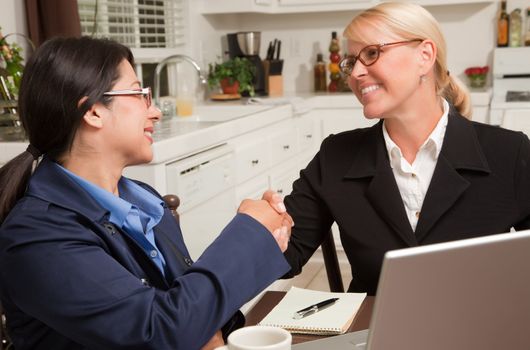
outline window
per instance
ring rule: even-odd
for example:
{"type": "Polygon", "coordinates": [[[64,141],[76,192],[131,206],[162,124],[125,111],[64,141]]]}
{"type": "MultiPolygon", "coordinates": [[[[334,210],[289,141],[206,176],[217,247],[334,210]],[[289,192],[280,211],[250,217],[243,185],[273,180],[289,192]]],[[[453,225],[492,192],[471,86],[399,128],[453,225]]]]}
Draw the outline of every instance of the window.
{"type": "MultiPolygon", "coordinates": [[[[185,14],[187,10],[186,5],[188,0],[78,0],[78,9],[80,18],[82,34],[87,36],[106,37],[117,41],[131,48],[135,58],[136,70],[138,76],[145,86],[152,86],[154,71],[157,62],[170,55],[184,50],[186,43],[186,29],[188,25],[185,14]]],[[[166,94],[168,90],[167,81],[167,69],[165,68],[161,76],[161,95],[166,94]]]]}
{"type": "Polygon", "coordinates": [[[177,48],[182,47],[186,44],[185,27],[185,0],[78,0],[78,7],[83,35],[92,35],[98,37],[107,37],[126,45],[132,49],[145,48],[177,48]]]}

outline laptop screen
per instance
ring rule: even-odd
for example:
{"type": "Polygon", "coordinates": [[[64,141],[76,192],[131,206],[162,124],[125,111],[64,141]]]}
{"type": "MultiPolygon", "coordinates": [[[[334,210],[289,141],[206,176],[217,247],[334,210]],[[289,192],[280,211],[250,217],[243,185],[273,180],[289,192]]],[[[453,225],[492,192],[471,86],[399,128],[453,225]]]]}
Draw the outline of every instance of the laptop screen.
{"type": "Polygon", "coordinates": [[[530,230],[392,251],[388,252],[385,256],[371,323],[367,349],[373,350],[386,349],[430,350],[445,349],[530,349],[530,230]]]}

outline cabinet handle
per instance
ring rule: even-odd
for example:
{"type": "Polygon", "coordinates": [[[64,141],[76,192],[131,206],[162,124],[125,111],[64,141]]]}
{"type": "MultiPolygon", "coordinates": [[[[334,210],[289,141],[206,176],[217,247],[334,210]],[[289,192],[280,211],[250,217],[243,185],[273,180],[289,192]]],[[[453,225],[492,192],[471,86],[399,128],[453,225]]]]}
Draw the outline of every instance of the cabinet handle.
{"type": "Polygon", "coordinates": [[[307,133],[306,138],[311,139],[313,135],[312,134],[308,134],[307,133]]]}
{"type": "Polygon", "coordinates": [[[285,150],[289,150],[290,149],[290,145],[284,145],[283,148],[285,150]]]}
{"type": "Polygon", "coordinates": [[[251,161],[252,165],[257,165],[259,162],[259,160],[253,160],[251,161]]]}
{"type": "Polygon", "coordinates": [[[279,189],[276,191],[278,194],[282,194],[283,193],[283,189],[279,189]]]}

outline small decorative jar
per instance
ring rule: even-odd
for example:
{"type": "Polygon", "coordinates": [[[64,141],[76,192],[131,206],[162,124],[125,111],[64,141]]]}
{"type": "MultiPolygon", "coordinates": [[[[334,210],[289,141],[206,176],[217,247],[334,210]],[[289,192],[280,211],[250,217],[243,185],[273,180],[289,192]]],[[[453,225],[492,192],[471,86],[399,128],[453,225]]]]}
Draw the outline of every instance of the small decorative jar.
{"type": "Polygon", "coordinates": [[[489,72],[489,67],[487,66],[483,66],[485,67],[470,67],[465,70],[465,74],[466,74],[469,80],[469,84],[471,88],[482,88],[486,85],[486,81],[488,70],[489,72]]]}

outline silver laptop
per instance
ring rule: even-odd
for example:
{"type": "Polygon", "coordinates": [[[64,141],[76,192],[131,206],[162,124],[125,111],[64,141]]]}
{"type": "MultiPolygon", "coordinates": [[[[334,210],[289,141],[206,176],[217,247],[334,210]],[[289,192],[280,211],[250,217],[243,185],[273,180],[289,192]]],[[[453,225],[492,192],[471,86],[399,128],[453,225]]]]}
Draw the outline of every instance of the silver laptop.
{"type": "Polygon", "coordinates": [[[479,350],[497,349],[530,350],[530,230],[528,230],[386,252],[369,331],[357,332],[300,344],[293,346],[293,350],[331,350],[356,349],[379,350],[383,349],[430,350],[446,349],[479,350]]]}

